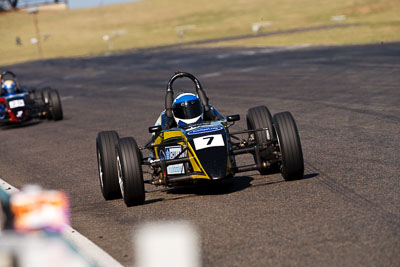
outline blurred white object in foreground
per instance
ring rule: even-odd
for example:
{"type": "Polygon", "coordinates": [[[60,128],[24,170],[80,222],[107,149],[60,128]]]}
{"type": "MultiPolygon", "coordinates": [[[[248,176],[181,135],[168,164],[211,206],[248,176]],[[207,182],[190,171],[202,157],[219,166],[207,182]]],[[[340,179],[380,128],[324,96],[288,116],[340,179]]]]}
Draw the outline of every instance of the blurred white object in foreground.
{"type": "Polygon", "coordinates": [[[67,196],[62,191],[46,190],[42,190],[41,186],[30,185],[22,187],[22,191],[12,194],[10,200],[10,204],[11,210],[14,215],[14,230],[21,232],[25,232],[38,230],[42,230],[54,232],[61,232],[66,225],[69,225],[69,202],[67,196]]]}
{"type": "Polygon", "coordinates": [[[195,227],[187,222],[180,221],[170,222],[149,223],[139,227],[134,237],[135,261],[135,267],[166,267],[170,266],[177,267],[201,267],[201,257],[199,239],[195,227]]]}
{"type": "Polygon", "coordinates": [[[93,265],[79,254],[70,244],[55,235],[51,236],[47,236],[40,233],[27,235],[18,234],[11,232],[7,232],[0,236],[0,266],[40,267],[51,267],[55,266],[60,267],[91,267],[93,265]]]}

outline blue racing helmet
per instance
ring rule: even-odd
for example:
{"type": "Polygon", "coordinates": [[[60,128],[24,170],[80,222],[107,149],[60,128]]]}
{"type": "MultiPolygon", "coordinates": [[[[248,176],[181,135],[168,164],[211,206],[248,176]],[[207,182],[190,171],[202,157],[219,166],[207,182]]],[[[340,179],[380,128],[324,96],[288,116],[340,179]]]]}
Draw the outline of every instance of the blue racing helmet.
{"type": "Polygon", "coordinates": [[[4,92],[5,96],[13,95],[16,94],[17,89],[16,87],[16,83],[12,80],[7,80],[3,82],[2,87],[2,88],[4,92]]]}
{"type": "Polygon", "coordinates": [[[195,95],[191,93],[184,93],[177,96],[173,102],[172,109],[173,115],[176,122],[178,126],[182,126],[193,123],[201,122],[203,118],[203,106],[199,98],[195,95]]]}

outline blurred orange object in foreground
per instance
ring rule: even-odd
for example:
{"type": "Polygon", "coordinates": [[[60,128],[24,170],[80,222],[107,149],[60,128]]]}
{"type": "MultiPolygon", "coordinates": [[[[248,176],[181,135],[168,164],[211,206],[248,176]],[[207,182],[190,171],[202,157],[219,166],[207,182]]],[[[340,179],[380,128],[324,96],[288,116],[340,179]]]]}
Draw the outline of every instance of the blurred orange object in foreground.
{"type": "Polygon", "coordinates": [[[10,199],[10,204],[11,210],[14,216],[14,227],[16,231],[23,232],[41,230],[53,232],[61,232],[64,227],[70,223],[69,214],[69,202],[66,194],[60,191],[48,190],[50,191],[43,190],[38,186],[31,186],[26,186],[19,192],[12,195],[10,199]]]}

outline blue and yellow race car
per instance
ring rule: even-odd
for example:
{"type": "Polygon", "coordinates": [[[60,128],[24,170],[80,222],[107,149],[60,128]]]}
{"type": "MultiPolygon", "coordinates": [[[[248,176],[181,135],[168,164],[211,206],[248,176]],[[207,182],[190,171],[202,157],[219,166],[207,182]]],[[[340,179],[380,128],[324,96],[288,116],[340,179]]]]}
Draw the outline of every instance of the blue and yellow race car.
{"type": "Polygon", "coordinates": [[[143,146],[139,147],[133,137],[120,138],[116,131],[105,131],[99,132],[96,140],[98,165],[100,185],[103,196],[106,200],[118,198],[122,196],[127,206],[143,204],[145,200],[144,182],[155,185],[172,186],[183,183],[194,183],[201,180],[213,181],[231,177],[237,173],[255,170],[263,174],[268,174],[280,171],[285,180],[302,179],[304,171],[303,155],[297,127],[292,115],[288,112],[277,113],[272,117],[266,106],[258,106],[249,109],[247,115],[247,130],[239,131],[231,131],[230,127],[241,118],[238,114],[225,117],[220,114],[216,108],[211,105],[198,79],[190,73],[180,72],[174,74],[168,82],[164,109],[154,126],[149,127],[149,131],[152,135],[151,139],[143,146]],[[173,83],[179,78],[187,78],[194,82],[196,94],[186,93],[178,95],[174,98],[173,83]],[[242,154],[252,154],[254,162],[248,165],[240,165],[236,160],[236,156],[242,154]],[[150,167],[152,178],[144,181],[142,166],[150,167]],[[142,151],[148,150],[149,155],[144,157],[142,151]]]}
{"type": "Polygon", "coordinates": [[[0,90],[0,124],[9,124],[22,123],[34,119],[48,119],[59,120],[63,119],[63,115],[60,97],[58,91],[49,87],[43,88],[42,90],[30,89],[29,90],[22,87],[19,83],[15,74],[10,71],[6,71],[0,74],[1,85],[0,90]]]}

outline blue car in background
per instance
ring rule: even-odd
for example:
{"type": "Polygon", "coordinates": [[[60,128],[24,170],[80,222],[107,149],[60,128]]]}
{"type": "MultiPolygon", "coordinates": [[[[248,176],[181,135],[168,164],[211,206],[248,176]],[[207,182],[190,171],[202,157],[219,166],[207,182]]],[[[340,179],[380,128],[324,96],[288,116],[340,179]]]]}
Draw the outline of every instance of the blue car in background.
{"type": "Polygon", "coordinates": [[[47,87],[39,90],[35,89],[26,89],[21,86],[20,85],[15,74],[10,71],[6,71],[0,74],[1,81],[0,94],[0,125],[9,124],[17,124],[36,119],[63,120],[63,114],[61,102],[59,94],[57,90],[47,87]]]}

